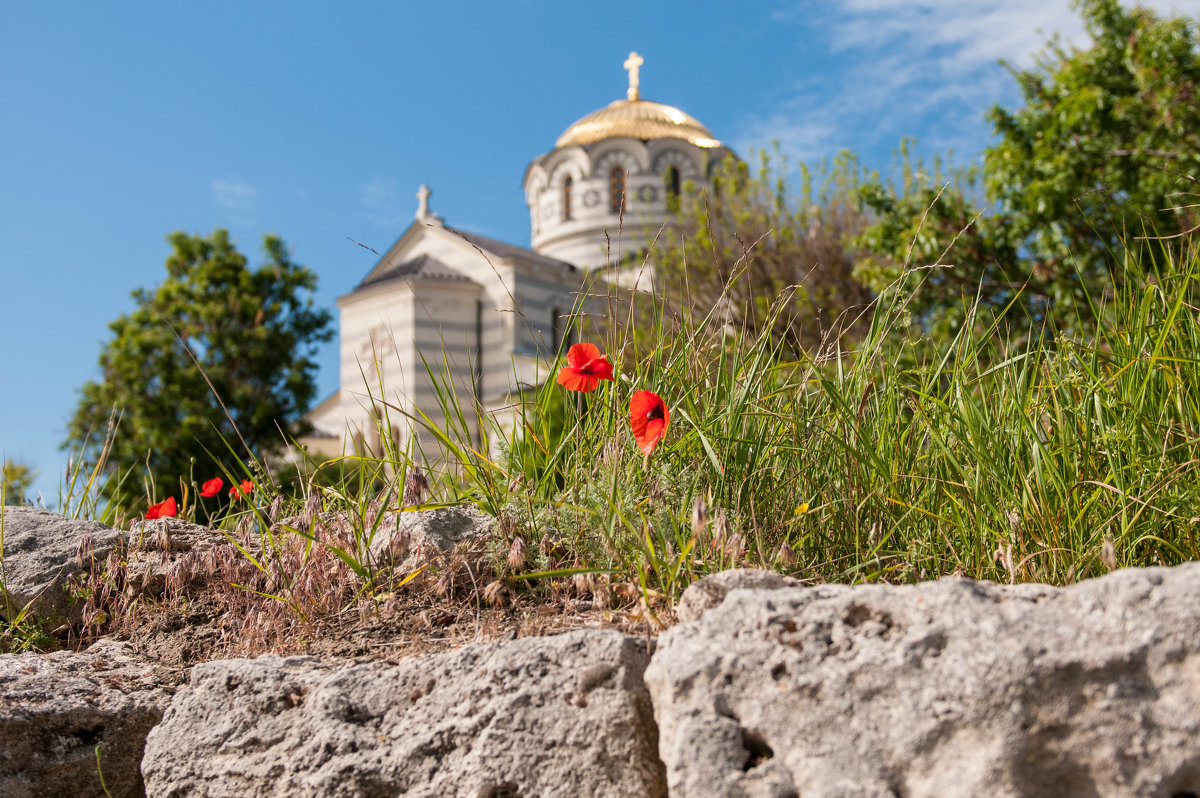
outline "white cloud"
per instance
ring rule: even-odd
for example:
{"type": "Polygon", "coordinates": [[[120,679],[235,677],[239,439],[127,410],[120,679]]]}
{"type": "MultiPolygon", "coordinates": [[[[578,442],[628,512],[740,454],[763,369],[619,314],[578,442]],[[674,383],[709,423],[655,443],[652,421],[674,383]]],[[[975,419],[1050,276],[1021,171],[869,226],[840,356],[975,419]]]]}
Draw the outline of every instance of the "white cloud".
{"type": "MultiPolygon", "coordinates": [[[[955,150],[961,156],[973,157],[988,143],[991,131],[982,114],[994,103],[1011,104],[1019,101],[1015,83],[998,62],[1003,59],[1019,68],[1031,66],[1051,35],[1058,34],[1068,45],[1087,46],[1087,36],[1068,0],[843,0],[816,8],[811,2],[792,2],[770,15],[775,24],[800,25],[813,42],[825,41],[828,70],[797,83],[775,105],[743,119],[733,144],[743,151],[778,140],[788,157],[805,160],[831,155],[844,147],[860,151],[894,147],[902,136],[922,132],[923,151],[955,150]]],[[[1200,0],[1153,0],[1141,3],[1161,13],[1200,16],[1200,0]]]]}
{"type": "Polygon", "coordinates": [[[257,191],[252,185],[236,180],[213,180],[211,187],[214,201],[220,206],[228,210],[241,214],[247,213],[255,209],[257,197],[257,191]]]}

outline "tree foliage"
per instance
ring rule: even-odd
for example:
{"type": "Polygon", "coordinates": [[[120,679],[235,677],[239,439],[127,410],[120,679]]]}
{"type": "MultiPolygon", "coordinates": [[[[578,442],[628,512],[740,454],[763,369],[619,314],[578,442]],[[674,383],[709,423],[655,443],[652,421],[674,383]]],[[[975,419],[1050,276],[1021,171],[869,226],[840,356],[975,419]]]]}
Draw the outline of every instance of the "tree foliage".
{"type": "Polygon", "coordinates": [[[1051,310],[1063,322],[1089,318],[1093,310],[1086,297],[1121,277],[1122,252],[1131,247],[1144,264],[1178,261],[1176,249],[1196,227],[1195,199],[1200,175],[1200,63],[1194,19],[1164,19],[1145,9],[1124,10],[1116,0],[1083,0],[1076,4],[1093,43],[1087,48],[1071,48],[1054,38],[1030,70],[1010,69],[1021,87],[1024,105],[1014,110],[996,106],[988,113],[999,141],[986,152],[982,170],[908,169],[896,184],[874,183],[863,192],[864,203],[876,217],[861,242],[875,254],[858,273],[874,286],[893,278],[904,265],[953,264],[930,271],[920,300],[926,312],[945,313],[978,290],[983,302],[1004,305],[1018,295],[1037,317],[1051,310]]]}
{"type": "Polygon", "coordinates": [[[0,469],[0,492],[3,496],[3,504],[16,505],[24,504],[28,499],[28,495],[37,477],[37,471],[25,464],[7,458],[0,469]]]}
{"type": "Polygon", "coordinates": [[[694,184],[686,184],[650,254],[656,269],[656,292],[686,314],[708,314],[715,306],[728,320],[756,336],[766,331],[794,352],[816,345],[852,321],[870,298],[867,289],[851,276],[856,253],[851,244],[867,222],[855,197],[863,178],[855,157],[845,153],[814,171],[803,165],[798,168],[799,185],[793,185],[785,159],[760,151],[754,171],[747,162],[730,158],[719,165],[707,190],[699,192],[694,184]],[[786,300],[777,313],[770,312],[773,304],[786,300]]]}
{"type": "Polygon", "coordinates": [[[101,380],[85,383],[64,446],[98,453],[112,409],[121,417],[107,454],[110,467],[122,472],[144,462],[159,484],[173,485],[190,475],[193,459],[202,476],[217,473],[218,463],[236,474],[237,462],[249,459],[241,441],[259,458],[281,448],[285,434],[301,434],[301,418],[315,394],[315,345],[332,337],[330,312],[311,306],[317,277],[307,268],[292,261],[282,239],[268,234],[263,240],[264,264],[252,269],[224,229],[205,237],[176,232],[167,237],[174,250],[166,262],[167,278],[155,288],[134,290],[135,309],[109,324],[113,338],[104,344],[100,356],[101,380]]]}
{"type": "Polygon", "coordinates": [[[989,193],[1010,213],[1014,236],[1028,248],[1037,267],[1056,274],[1072,259],[1085,278],[1103,274],[1112,254],[1144,232],[1170,237],[1193,225],[1195,215],[1168,210],[1183,205],[1179,193],[1188,187],[1181,175],[1200,177],[1200,53],[1197,49],[1195,21],[1186,18],[1162,19],[1146,8],[1124,10],[1116,0],[1084,0],[1077,5],[1093,44],[1088,49],[1070,49],[1053,39],[1033,69],[1014,71],[1026,104],[1015,111],[996,106],[989,115],[1000,141],[988,151],[985,163],[989,193]]]}

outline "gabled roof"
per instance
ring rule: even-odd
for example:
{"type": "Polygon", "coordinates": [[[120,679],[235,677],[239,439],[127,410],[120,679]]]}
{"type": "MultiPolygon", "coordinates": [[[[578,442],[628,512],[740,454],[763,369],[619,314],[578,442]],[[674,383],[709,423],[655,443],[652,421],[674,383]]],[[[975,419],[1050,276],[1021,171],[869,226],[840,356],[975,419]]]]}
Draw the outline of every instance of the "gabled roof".
{"type": "Polygon", "coordinates": [[[516,258],[529,262],[551,267],[566,267],[573,271],[578,271],[577,267],[571,263],[543,255],[533,250],[446,226],[448,231],[487,252],[503,258],[516,258]]]}
{"type": "Polygon", "coordinates": [[[468,277],[430,255],[424,254],[402,263],[389,265],[378,271],[374,270],[357,286],[355,290],[397,279],[405,279],[418,278],[463,281],[472,282],[468,277]]]}

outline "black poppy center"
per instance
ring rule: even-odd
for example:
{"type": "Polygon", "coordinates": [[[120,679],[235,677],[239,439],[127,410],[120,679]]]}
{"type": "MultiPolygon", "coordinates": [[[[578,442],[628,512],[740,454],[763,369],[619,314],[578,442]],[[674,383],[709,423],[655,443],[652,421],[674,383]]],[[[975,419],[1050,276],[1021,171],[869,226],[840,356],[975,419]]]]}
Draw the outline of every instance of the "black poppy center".
{"type": "Polygon", "coordinates": [[[650,409],[646,417],[648,421],[657,420],[661,420],[663,417],[663,412],[661,407],[655,406],[650,409]]]}

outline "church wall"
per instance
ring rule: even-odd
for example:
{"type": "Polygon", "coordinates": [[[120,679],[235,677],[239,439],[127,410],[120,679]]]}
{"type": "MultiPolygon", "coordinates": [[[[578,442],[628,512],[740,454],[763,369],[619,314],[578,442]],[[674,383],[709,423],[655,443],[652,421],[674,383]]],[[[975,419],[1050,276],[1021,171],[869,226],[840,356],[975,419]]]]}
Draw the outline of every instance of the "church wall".
{"type": "Polygon", "coordinates": [[[532,243],[535,251],[591,269],[617,264],[627,254],[642,251],[667,219],[667,170],[673,168],[679,172],[681,181],[690,180],[701,186],[706,183],[709,162],[730,154],[725,147],[701,148],[680,139],[659,139],[646,142],[629,138],[614,138],[583,146],[577,145],[553,151],[534,162],[526,173],[526,200],[531,212],[532,243]],[[612,211],[610,178],[614,169],[620,167],[626,174],[623,214],[612,211]],[[565,184],[568,177],[572,180],[570,210],[568,219],[565,184]]]}
{"type": "MultiPolygon", "coordinates": [[[[468,423],[467,434],[473,441],[477,439],[477,422],[473,409],[476,402],[477,383],[476,376],[478,348],[482,343],[486,354],[487,342],[476,323],[478,305],[482,298],[480,286],[463,281],[414,280],[420,316],[411,336],[411,357],[415,371],[408,399],[436,424],[444,428],[448,423],[442,411],[437,389],[453,391],[468,423]]],[[[435,436],[418,425],[417,433],[421,450],[430,461],[437,461],[443,454],[435,436]]]]}
{"type": "MultiPolygon", "coordinates": [[[[515,295],[512,264],[505,259],[492,256],[486,258],[468,242],[436,223],[425,226],[402,247],[389,252],[388,259],[394,262],[403,262],[421,255],[428,255],[442,262],[478,285],[473,289],[480,292],[477,300],[483,303],[482,312],[478,314],[482,325],[484,342],[484,374],[482,387],[485,398],[493,398],[507,393],[513,383],[511,353],[514,343],[514,327],[516,320],[511,295],[515,295]]],[[[475,304],[454,309],[454,319],[473,330],[477,314],[475,304]]],[[[418,317],[437,318],[438,314],[418,309],[418,317]]],[[[464,281],[444,281],[445,285],[459,284],[470,285],[464,281]]],[[[424,281],[421,290],[424,297],[425,285],[432,285],[438,281],[424,281]]],[[[440,341],[431,350],[440,353],[440,341]]],[[[414,356],[414,362],[420,365],[420,359],[414,356]]]]}
{"type": "Polygon", "coordinates": [[[375,414],[383,412],[382,406],[373,403],[374,398],[407,408],[406,398],[412,391],[411,367],[407,367],[415,316],[412,286],[408,281],[398,280],[364,289],[339,300],[341,343],[341,407],[346,420],[345,446],[348,452],[370,441],[378,434],[375,414]]]}

